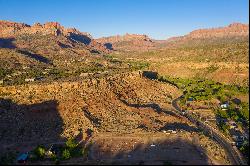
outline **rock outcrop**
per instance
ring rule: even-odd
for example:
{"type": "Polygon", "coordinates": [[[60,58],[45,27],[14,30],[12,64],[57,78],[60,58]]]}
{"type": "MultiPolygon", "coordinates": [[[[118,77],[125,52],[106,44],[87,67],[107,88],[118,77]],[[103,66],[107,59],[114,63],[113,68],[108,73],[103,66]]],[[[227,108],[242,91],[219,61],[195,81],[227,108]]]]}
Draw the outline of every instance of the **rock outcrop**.
{"type": "Polygon", "coordinates": [[[102,44],[95,41],[90,34],[85,32],[81,32],[78,30],[74,28],[66,28],[61,25],[57,22],[48,22],[44,24],[36,23],[35,24],[31,26],[23,23],[19,23],[7,21],[0,21],[0,38],[12,38],[14,39],[19,36],[24,35],[43,35],[41,36],[51,35],[57,37],[61,37],[59,36],[65,37],[69,39],[69,43],[74,42],[78,43],[82,43],[97,52],[104,52],[106,53],[110,51],[102,44]]]}
{"type": "Polygon", "coordinates": [[[249,25],[247,24],[237,23],[233,23],[226,27],[213,28],[205,29],[201,29],[195,30],[186,35],[178,37],[173,37],[166,40],[169,41],[174,41],[183,40],[198,39],[202,39],[217,38],[221,38],[240,37],[245,37],[249,35],[249,25]]]}
{"type": "Polygon", "coordinates": [[[104,44],[108,48],[112,47],[115,50],[132,50],[139,51],[148,50],[154,48],[154,44],[152,40],[146,35],[134,34],[128,34],[128,33],[122,36],[118,35],[117,36],[105,37],[97,39],[97,41],[104,44]]]}

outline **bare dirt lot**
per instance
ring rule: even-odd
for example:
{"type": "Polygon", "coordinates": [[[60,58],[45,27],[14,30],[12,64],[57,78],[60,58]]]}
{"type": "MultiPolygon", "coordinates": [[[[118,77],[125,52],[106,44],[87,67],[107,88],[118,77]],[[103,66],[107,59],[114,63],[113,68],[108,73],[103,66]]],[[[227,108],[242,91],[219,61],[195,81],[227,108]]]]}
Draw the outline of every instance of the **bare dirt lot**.
{"type": "MultiPolygon", "coordinates": [[[[129,134],[124,135],[111,133],[99,133],[93,136],[91,143],[90,149],[88,155],[88,159],[83,162],[82,160],[73,160],[62,163],[64,164],[71,163],[75,164],[79,164],[83,163],[87,164],[129,164],[129,165],[133,164],[154,165],[152,164],[161,165],[166,165],[170,164],[177,165],[200,165],[229,164],[229,162],[222,158],[217,158],[209,153],[204,143],[199,144],[199,140],[203,141],[200,136],[194,133],[180,132],[175,134],[155,133],[129,134]]],[[[219,156],[221,156],[220,154],[215,154],[219,156]]]]}

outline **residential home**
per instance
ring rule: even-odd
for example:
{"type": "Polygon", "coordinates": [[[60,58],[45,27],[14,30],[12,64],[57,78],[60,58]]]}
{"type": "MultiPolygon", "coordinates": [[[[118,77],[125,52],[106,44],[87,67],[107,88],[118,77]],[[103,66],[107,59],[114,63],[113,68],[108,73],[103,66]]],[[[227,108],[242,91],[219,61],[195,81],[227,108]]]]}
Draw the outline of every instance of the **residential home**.
{"type": "Polygon", "coordinates": [[[229,108],[229,104],[227,103],[222,104],[220,105],[221,109],[228,109],[229,108]]]}
{"type": "Polygon", "coordinates": [[[35,78],[29,78],[25,79],[25,82],[31,82],[35,81],[35,78]]]}

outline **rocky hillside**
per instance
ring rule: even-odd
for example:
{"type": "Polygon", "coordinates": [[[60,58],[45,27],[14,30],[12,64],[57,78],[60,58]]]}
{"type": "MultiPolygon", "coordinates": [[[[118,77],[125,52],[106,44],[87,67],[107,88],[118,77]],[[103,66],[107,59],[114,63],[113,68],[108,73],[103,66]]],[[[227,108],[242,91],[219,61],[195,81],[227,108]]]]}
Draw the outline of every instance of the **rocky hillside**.
{"type": "Polygon", "coordinates": [[[195,30],[186,35],[177,37],[173,37],[168,39],[164,42],[160,41],[159,44],[164,45],[163,43],[164,43],[168,45],[176,45],[174,44],[181,45],[187,45],[187,44],[191,45],[204,44],[208,44],[225,43],[237,41],[248,40],[249,32],[249,25],[247,24],[237,23],[233,23],[225,27],[214,28],[202,29],[195,30]]]}
{"type": "Polygon", "coordinates": [[[32,142],[39,143],[48,143],[52,141],[58,141],[64,138],[76,136],[80,130],[85,131],[89,128],[97,132],[136,133],[146,131],[159,131],[164,128],[166,124],[173,125],[177,125],[184,130],[188,130],[189,128],[186,120],[177,116],[170,111],[162,111],[163,107],[166,109],[171,109],[171,100],[181,94],[179,90],[174,87],[159,82],[153,81],[140,77],[139,73],[126,73],[121,75],[116,75],[99,79],[88,79],[83,81],[73,82],[57,82],[45,84],[37,84],[16,86],[0,87],[0,139],[1,145],[10,145],[18,143],[32,142]]]}
{"type": "Polygon", "coordinates": [[[248,40],[249,30],[249,25],[240,23],[233,23],[229,25],[230,26],[215,28],[201,29],[195,30],[186,35],[182,36],[173,37],[166,40],[158,40],[150,39],[147,35],[133,34],[126,34],[122,36],[120,35],[100,38],[96,40],[105,45],[107,49],[111,49],[119,51],[138,51],[143,52],[141,51],[155,50],[171,46],[177,46],[196,45],[200,45],[224,43],[229,43],[248,40]]]}
{"type": "MultiPolygon", "coordinates": [[[[91,52],[103,52],[107,53],[109,50],[92,38],[90,34],[78,31],[74,28],[65,28],[57,22],[48,22],[44,24],[37,23],[31,26],[23,23],[19,23],[7,21],[0,21],[0,47],[7,48],[13,48],[15,47],[20,48],[24,48],[28,49],[32,47],[27,47],[32,43],[27,40],[20,41],[20,39],[30,39],[30,41],[39,40],[41,36],[51,37],[54,40],[48,40],[48,45],[50,41],[51,43],[56,42],[57,45],[64,48],[67,47],[73,48],[78,46],[91,52]]],[[[37,43],[33,46],[38,46],[39,43],[37,43]]],[[[39,44],[44,44],[43,42],[39,44]]]]}
{"type": "Polygon", "coordinates": [[[24,82],[25,79],[34,78],[44,79],[53,75],[62,76],[71,76],[73,72],[78,76],[82,73],[89,73],[111,69],[110,70],[122,65],[116,63],[110,62],[111,60],[104,57],[110,52],[105,46],[94,39],[87,33],[80,32],[74,28],[65,28],[57,22],[49,22],[42,25],[38,23],[31,26],[23,23],[18,23],[7,21],[0,21],[0,83],[14,82],[19,83],[24,82]]]}
{"type": "Polygon", "coordinates": [[[128,33],[122,36],[118,35],[117,36],[105,37],[97,39],[98,42],[105,44],[107,48],[114,49],[114,50],[137,51],[145,51],[154,48],[154,43],[147,35],[133,34],[128,34],[128,33]]]}

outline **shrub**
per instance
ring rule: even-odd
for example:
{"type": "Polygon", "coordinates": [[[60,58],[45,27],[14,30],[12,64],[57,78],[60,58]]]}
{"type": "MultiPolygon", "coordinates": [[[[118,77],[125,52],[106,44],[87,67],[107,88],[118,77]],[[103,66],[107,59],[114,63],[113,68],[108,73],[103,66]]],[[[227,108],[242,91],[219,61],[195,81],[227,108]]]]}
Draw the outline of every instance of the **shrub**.
{"type": "Polygon", "coordinates": [[[77,146],[77,144],[74,140],[70,139],[68,141],[67,139],[66,146],[67,148],[72,149],[76,148],[77,146]]]}
{"type": "Polygon", "coordinates": [[[66,160],[70,158],[71,157],[70,152],[68,149],[64,149],[62,153],[62,159],[66,160]]]}
{"type": "Polygon", "coordinates": [[[34,149],[34,154],[40,159],[44,158],[45,156],[45,151],[46,151],[44,147],[42,146],[38,146],[38,147],[34,149]]]}

